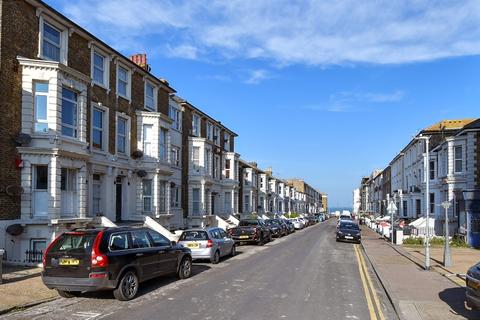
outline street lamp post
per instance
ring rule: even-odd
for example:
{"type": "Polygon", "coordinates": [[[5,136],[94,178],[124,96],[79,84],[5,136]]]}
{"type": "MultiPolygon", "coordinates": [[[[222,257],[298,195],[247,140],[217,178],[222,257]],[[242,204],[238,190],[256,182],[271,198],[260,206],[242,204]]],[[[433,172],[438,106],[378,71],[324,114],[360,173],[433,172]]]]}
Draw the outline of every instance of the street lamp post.
{"type": "Polygon", "coordinates": [[[429,188],[429,170],[430,172],[429,163],[430,165],[429,156],[429,142],[430,136],[420,135],[414,139],[425,140],[425,147],[426,152],[425,157],[425,173],[424,173],[426,185],[425,191],[426,217],[426,223],[425,246],[425,258],[424,269],[429,272],[430,266],[430,225],[429,227],[430,222],[429,217],[430,219],[430,208],[429,197],[430,193],[429,188]]]}
{"type": "Polygon", "coordinates": [[[449,225],[448,210],[451,205],[451,201],[444,201],[443,203],[442,201],[442,206],[445,210],[445,244],[443,262],[444,260],[444,267],[452,267],[451,254],[449,242],[449,225]]]}
{"type": "Polygon", "coordinates": [[[392,199],[388,193],[387,195],[387,199],[388,205],[387,210],[390,216],[391,224],[390,223],[391,236],[391,240],[392,246],[394,243],[394,230],[393,226],[394,220],[394,213],[396,212],[397,208],[395,202],[395,195],[393,199],[392,199]]]}

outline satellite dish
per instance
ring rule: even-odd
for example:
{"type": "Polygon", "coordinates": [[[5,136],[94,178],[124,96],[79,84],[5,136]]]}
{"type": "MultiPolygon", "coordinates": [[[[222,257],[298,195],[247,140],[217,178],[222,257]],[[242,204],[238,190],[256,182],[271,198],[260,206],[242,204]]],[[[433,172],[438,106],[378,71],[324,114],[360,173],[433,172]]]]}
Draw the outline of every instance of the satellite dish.
{"type": "Polygon", "coordinates": [[[139,150],[135,150],[137,151],[132,152],[131,156],[136,159],[139,158],[143,157],[144,154],[143,151],[139,150]]]}
{"type": "Polygon", "coordinates": [[[6,229],[6,233],[7,233],[12,236],[17,236],[23,233],[24,228],[23,227],[21,224],[11,224],[13,225],[9,225],[6,229]]]}
{"type": "Polygon", "coordinates": [[[138,170],[137,172],[137,176],[138,176],[142,178],[146,176],[147,176],[147,172],[144,170],[138,170]]]}
{"type": "Polygon", "coordinates": [[[10,185],[5,188],[5,190],[6,194],[10,196],[17,196],[21,195],[24,191],[23,187],[16,185],[10,185]]]}
{"type": "Polygon", "coordinates": [[[18,146],[19,145],[26,145],[30,144],[31,140],[32,139],[30,135],[24,133],[20,133],[14,139],[18,146]]]}

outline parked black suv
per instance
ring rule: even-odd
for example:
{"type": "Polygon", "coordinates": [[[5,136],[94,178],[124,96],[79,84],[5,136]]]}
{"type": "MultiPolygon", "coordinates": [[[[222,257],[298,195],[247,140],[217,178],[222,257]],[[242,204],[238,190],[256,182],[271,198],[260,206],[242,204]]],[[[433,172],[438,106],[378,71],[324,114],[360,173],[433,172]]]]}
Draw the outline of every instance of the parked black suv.
{"type": "Polygon", "coordinates": [[[159,233],[148,228],[120,227],[99,229],[85,229],[66,232],[57,237],[47,248],[43,257],[43,265],[42,280],[48,288],[57,290],[60,296],[70,298],[86,291],[111,290],[116,298],[123,301],[132,299],[136,296],[140,282],[165,274],[174,273],[181,279],[188,278],[191,274],[192,259],[190,250],[172,242],[159,233]]]}

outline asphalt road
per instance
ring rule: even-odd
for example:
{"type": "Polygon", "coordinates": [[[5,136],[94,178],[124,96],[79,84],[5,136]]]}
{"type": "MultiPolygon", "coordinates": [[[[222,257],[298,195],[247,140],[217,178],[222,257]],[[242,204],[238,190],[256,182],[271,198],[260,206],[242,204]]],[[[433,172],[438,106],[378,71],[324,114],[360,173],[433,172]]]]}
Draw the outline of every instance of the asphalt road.
{"type": "Polygon", "coordinates": [[[238,248],[239,254],[233,258],[223,260],[220,264],[198,263],[194,264],[194,276],[186,280],[180,281],[173,277],[166,277],[150,281],[142,285],[139,297],[129,302],[117,302],[111,293],[91,294],[72,299],[61,299],[4,316],[7,319],[193,319],[345,319],[396,319],[395,314],[378,282],[369,266],[365,267],[367,275],[360,277],[360,260],[353,244],[335,242],[334,232],[336,220],[332,219],[324,223],[313,226],[284,238],[278,239],[262,247],[252,246],[242,246],[238,248]],[[362,278],[371,278],[371,290],[366,289],[368,281],[362,278]],[[379,306],[375,311],[375,297],[379,306]]]}

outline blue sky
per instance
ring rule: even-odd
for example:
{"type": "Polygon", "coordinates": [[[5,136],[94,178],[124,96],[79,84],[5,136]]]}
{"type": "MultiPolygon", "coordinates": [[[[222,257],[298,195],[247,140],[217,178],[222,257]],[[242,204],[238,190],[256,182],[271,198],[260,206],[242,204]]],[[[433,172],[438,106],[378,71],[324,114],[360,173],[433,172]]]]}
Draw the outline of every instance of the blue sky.
{"type": "Polygon", "coordinates": [[[110,0],[98,1],[86,0],[77,2],[48,0],[49,4],[126,55],[141,52],[147,53],[153,73],[168,80],[180,95],[238,133],[237,150],[245,160],[258,162],[261,167],[273,167],[274,174],[284,178],[303,177],[316,188],[329,194],[330,206],[351,206],[352,190],[357,187],[362,176],[367,175],[374,169],[385,167],[418,130],[443,119],[478,117],[480,108],[480,1],[363,1],[360,7],[356,1],[268,1],[256,0],[202,1],[110,0]]]}

